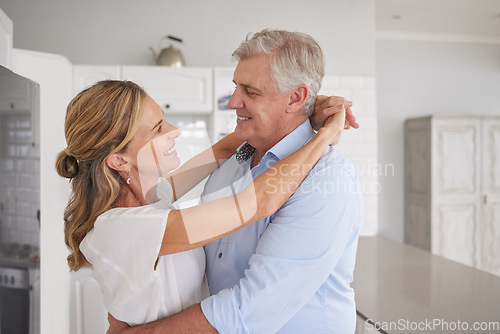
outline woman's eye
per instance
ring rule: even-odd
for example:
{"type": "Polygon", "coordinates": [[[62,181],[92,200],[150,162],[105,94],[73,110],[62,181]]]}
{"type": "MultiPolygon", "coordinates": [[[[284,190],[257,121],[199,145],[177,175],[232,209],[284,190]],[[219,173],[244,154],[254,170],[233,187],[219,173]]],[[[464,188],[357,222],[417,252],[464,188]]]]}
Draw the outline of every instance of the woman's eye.
{"type": "Polygon", "coordinates": [[[162,131],[162,126],[161,124],[158,128],[158,129],[157,133],[161,133],[162,131]]]}

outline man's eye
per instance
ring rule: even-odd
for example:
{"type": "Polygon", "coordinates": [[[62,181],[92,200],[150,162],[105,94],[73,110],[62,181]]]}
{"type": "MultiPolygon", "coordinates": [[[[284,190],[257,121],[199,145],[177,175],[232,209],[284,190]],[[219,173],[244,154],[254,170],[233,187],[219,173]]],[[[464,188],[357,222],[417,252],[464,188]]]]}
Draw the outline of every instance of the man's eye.
{"type": "Polygon", "coordinates": [[[246,92],[248,96],[255,96],[258,94],[255,92],[246,90],[248,91],[246,92]]]}

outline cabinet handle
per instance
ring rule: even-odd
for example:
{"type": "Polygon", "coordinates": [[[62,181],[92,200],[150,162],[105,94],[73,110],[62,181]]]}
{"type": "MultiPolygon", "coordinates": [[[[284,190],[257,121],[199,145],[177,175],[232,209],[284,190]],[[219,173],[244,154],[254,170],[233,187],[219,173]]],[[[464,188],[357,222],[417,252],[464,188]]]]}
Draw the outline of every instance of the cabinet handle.
{"type": "Polygon", "coordinates": [[[486,204],[487,204],[487,195],[484,195],[483,198],[483,203],[486,204]]]}
{"type": "Polygon", "coordinates": [[[164,107],[166,108],[164,109],[169,109],[170,107],[169,103],[168,105],[167,103],[164,107]]]}

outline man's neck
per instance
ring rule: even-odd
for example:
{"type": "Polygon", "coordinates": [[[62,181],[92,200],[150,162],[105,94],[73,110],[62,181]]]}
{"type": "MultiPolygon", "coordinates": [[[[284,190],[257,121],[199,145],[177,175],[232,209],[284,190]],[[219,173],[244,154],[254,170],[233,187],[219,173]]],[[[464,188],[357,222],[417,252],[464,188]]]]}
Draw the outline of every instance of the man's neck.
{"type": "Polygon", "coordinates": [[[269,142],[265,147],[257,145],[253,145],[249,142],[250,145],[254,146],[255,150],[253,156],[251,167],[252,168],[258,165],[262,159],[265,154],[274,146],[291,133],[303,123],[305,121],[302,121],[294,126],[291,130],[284,134],[276,140],[269,144],[269,142]]]}

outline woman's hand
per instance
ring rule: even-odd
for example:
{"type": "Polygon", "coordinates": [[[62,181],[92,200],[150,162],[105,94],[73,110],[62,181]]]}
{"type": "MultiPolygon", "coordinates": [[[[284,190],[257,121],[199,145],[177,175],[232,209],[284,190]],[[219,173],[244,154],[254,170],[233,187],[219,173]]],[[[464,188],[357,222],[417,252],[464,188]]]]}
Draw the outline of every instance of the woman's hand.
{"type": "Polygon", "coordinates": [[[318,130],[318,134],[324,135],[322,134],[325,133],[326,138],[329,138],[329,145],[335,145],[339,142],[341,133],[346,127],[347,122],[346,117],[346,108],[342,105],[339,106],[341,107],[337,107],[338,110],[331,116],[326,119],[323,125],[323,127],[318,130]]]}
{"type": "Polygon", "coordinates": [[[315,108],[313,113],[310,117],[311,124],[314,130],[318,131],[324,124],[327,119],[331,116],[337,113],[341,112],[345,110],[345,120],[344,129],[348,129],[351,127],[358,129],[359,125],[356,121],[356,119],[351,109],[353,103],[349,101],[343,97],[336,96],[332,96],[318,95],[315,104],[315,108]]]}

